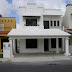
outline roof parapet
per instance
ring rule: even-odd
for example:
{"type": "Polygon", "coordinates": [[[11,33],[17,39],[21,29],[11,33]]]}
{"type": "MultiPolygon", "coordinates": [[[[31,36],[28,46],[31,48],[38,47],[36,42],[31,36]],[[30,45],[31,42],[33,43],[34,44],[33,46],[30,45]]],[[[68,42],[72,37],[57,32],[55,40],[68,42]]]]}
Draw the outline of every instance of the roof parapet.
{"type": "Polygon", "coordinates": [[[68,6],[72,6],[72,4],[67,4],[66,7],[68,6]]]}
{"type": "Polygon", "coordinates": [[[26,4],[28,5],[35,5],[37,4],[33,2],[29,2],[29,3],[26,4]]]}

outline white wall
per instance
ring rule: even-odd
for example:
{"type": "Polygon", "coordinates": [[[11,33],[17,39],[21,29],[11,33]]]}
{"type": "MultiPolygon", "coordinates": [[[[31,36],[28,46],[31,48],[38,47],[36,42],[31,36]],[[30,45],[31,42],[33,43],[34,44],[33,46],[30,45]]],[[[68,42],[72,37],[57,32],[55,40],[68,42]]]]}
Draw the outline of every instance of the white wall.
{"type": "MultiPolygon", "coordinates": [[[[57,20],[60,20],[60,24],[61,23],[61,18],[62,14],[61,9],[45,9],[42,7],[35,5],[37,4],[32,3],[28,3],[25,7],[20,7],[19,10],[20,20],[20,24],[23,28],[24,27],[26,23],[26,19],[22,16],[39,16],[41,17],[37,20],[38,22],[37,23],[41,29],[45,28],[43,26],[43,20],[47,20],[49,18],[57,20]],[[45,17],[46,16],[48,17],[45,17]]],[[[60,26],[61,26],[62,25],[60,25],[60,26]]]]}
{"type": "MultiPolygon", "coordinates": [[[[57,29],[61,29],[62,26],[62,19],[61,16],[53,16],[53,15],[47,15],[47,16],[43,16],[43,21],[49,21],[49,28],[55,28],[56,29],[57,28],[57,29]],[[59,21],[60,24],[60,26],[51,26],[51,24],[50,21],[53,21],[53,23],[54,23],[54,21],[56,21],[56,25],[57,25],[57,21],[59,21]]],[[[54,24],[53,24],[54,25],[54,24]]]]}
{"type": "Polygon", "coordinates": [[[20,53],[43,53],[44,51],[44,39],[38,39],[38,48],[34,49],[26,49],[26,40],[25,39],[21,39],[20,42],[20,53]]]}
{"type": "Polygon", "coordinates": [[[44,9],[44,15],[60,15],[61,17],[62,13],[61,9],[44,9]]]}
{"type": "MultiPolygon", "coordinates": [[[[20,15],[20,23],[23,27],[25,23],[25,19],[23,18],[23,16],[40,16],[39,24],[44,24],[42,23],[43,19],[42,16],[43,16],[43,7],[37,7],[35,4],[29,3],[27,4],[27,6],[24,7],[21,7],[19,8],[19,15],[20,15]],[[24,20],[24,21],[23,20],[24,20]]],[[[40,26],[41,26],[41,25],[40,26]]]]}
{"type": "Polygon", "coordinates": [[[63,18],[63,24],[65,27],[66,28],[72,28],[72,15],[71,17],[72,10],[72,6],[67,6],[65,14],[63,18]]]}

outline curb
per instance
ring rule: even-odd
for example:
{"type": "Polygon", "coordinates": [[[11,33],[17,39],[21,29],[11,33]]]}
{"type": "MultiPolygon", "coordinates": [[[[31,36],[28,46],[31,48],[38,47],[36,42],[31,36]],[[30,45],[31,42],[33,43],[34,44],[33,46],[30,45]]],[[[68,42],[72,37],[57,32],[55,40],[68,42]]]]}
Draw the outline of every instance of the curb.
{"type": "Polygon", "coordinates": [[[3,62],[10,62],[12,60],[8,59],[6,60],[1,60],[0,63],[3,62]]]}

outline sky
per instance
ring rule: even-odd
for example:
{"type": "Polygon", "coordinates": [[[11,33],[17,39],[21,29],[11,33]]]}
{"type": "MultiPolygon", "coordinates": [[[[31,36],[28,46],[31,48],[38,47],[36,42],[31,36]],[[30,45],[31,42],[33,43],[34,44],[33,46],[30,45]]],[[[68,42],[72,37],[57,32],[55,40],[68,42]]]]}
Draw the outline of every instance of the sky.
{"type": "Polygon", "coordinates": [[[63,15],[65,12],[67,3],[68,4],[72,4],[72,0],[0,0],[0,15],[1,13],[3,17],[16,17],[16,19],[17,27],[20,23],[19,22],[19,9],[18,11],[19,6],[24,6],[29,2],[33,2],[37,4],[37,5],[41,5],[45,7],[43,8],[47,8],[51,9],[49,8],[54,9],[62,9],[63,15]]]}

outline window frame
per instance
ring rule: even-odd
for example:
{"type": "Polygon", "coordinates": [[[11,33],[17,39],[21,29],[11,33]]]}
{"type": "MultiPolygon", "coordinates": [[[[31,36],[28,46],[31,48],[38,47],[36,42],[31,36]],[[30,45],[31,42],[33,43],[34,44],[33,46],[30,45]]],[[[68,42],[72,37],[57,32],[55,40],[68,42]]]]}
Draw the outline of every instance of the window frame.
{"type": "Polygon", "coordinates": [[[51,26],[53,26],[53,21],[50,21],[51,26]]]}
{"type": "Polygon", "coordinates": [[[56,26],[56,21],[54,21],[54,26],[56,26]]]}
{"type": "MultiPolygon", "coordinates": [[[[26,49],[37,49],[38,47],[38,39],[26,39],[25,43],[26,41],[25,45],[26,43],[26,49]],[[27,47],[27,40],[36,40],[36,47],[27,47]]],[[[29,46],[29,45],[28,44],[28,46],[29,46]]]]}
{"type": "Polygon", "coordinates": [[[56,38],[51,38],[51,47],[52,49],[56,49],[56,38]],[[55,43],[55,44],[54,45],[54,43],[55,43]]]}
{"type": "Polygon", "coordinates": [[[57,26],[60,26],[60,21],[57,21],[57,26]]]}
{"type": "Polygon", "coordinates": [[[37,19],[35,19],[29,18],[31,19],[27,18],[26,20],[26,27],[27,26],[37,26],[37,19]],[[28,21],[27,20],[30,20],[31,24],[28,24],[27,22],[30,22],[28,21]],[[35,21],[35,25],[33,23],[33,21],[35,21]],[[32,21],[31,22],[31,20],[32,20],[32,21]]]}

